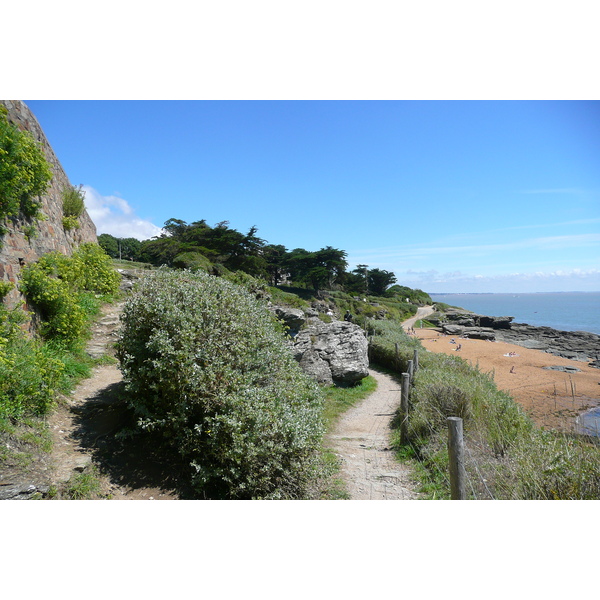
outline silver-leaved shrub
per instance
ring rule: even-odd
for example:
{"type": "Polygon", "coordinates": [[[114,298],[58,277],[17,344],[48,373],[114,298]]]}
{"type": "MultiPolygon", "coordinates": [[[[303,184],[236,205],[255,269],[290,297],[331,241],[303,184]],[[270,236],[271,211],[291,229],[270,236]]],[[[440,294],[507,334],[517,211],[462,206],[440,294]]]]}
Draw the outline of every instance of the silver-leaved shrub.
{"type": "Polygon", "coordinates": [[[198,497],[219,498],[302,498],[315,468],[322,432],[322,395],[317,385],[301,371],[285,344],[283,330],[263,304],[239,285],[201,272],[159,270],[141,283],[124,308],[122,329],[117,352],[126,384],[129,401],[144,429],[161,433],[189,464],[192,483],[198,497]]]}

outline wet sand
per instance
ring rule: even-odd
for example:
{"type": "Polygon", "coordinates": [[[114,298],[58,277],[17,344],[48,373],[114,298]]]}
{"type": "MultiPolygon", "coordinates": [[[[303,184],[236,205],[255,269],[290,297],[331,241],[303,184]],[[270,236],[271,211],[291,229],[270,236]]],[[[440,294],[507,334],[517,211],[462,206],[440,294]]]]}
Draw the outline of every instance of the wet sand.
{"type": "Polygon", "coordinates": [[[532,350],[508,343],[466,339],[455,336],[445,336],[433,329],[416,329],[415,333],[427,350],[434,352],[460,356],[484,372],[493,372],[494,381],[499,388],[507,391],[525,410],[539,426],[564,431],[573,431],[575,427],[575,418],[585,411],[600,405],[600,369],[590,367],[587,363],[561,358],[539,350],[532,350]],[[579,368],[580,372],[569,373],[543,369],[549,366],[566,366],[579,368]],[[516,356],[506,356],[513,352],[516,356]],[[455,349],[462,344],[460,351],[455,349]]]}

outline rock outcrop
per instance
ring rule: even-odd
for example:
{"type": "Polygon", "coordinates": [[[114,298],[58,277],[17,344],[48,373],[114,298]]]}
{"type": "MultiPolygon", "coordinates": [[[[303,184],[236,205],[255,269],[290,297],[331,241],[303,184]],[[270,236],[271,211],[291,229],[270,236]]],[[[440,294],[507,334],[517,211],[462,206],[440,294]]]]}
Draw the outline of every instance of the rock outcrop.
{"type": "MultiPolygon", "coordinates": [[[[290,337],[290,346],[294,356],[303,370],[321,384],[353,385],[368,375],[368,341],[362,329],[357,324],[333,319],[328,323],[321,320],[318,316],[320,307],[312,307],[304,310],[282,306],[271,306],[271,311],[287,326],[290,337]]],[[[324,306],[322,310],[329,312],[331,307],[324,306]]]]}
{"type": "Polygon", "coordinates": [[[444,313],[444,319],[438,319],[433,323],[438,326],[448,335],[460,336],[476,339],[483,339],[500,341],[515,344],[530,349],[541,350],[563,358],[587,362],[592,366],[597,367],[600,363],[600,335],[582,331],[562,331],[547,327],[541,327],[520,323],[512,323],[514,317],[497,317],[480,315],[463,310],[451,309],[444,313]]]}
{"type": "Polygon", "coordinates": [[[326,324],[317,318],[309,318],[305,326],[293,340],[292,350],[296,359],[304,370],[320,383],[326,384],[351,385],[356,383],[368,375],[368,342],[363,331],[357,324],[341,321],[334,321],[326,324]]]}
{"type": "Polygon", "coordinates": [[[271,309],[279,319],[284,322],[284,323],[288,329],[288,332],[291,337],[295,337],[300,329],[305,324],[307,317],[303,310],[282,306],[275,306],[271,309]]]}
{"type": "Polygon", "coordinates": [[[518,323],[513,323],[510,329],[497,332],[497,340],[507,342],[529,348],[542,350],[554,355],[573,360],[588,362],[594,366],[600,358],[600,335],[583,331],[566,331],[558,330],[548,327],[539,327],[518,323]]]}
{"type": "MultiPolygon", "coordinates": [[[[10,281],[18,284],[21,270],[24,266],[37,260],[44,254],[55,250],[69,256],[83,242],[97,242],[96,227],[85,210],[79,218],[79,228],[66,231],[63,226],[62,192],[72,186],[35,116],[22,101],[0,100],[0,104],[4,105],[8,111],[8,120],[22,130],[29,132],[42,147],[47,160],[51,167],[53,176],[46,193],[41,197],[42,203],[41,211],[47,220],[38,220],[22,219],[8,222],[8,232],[0,238],[0,281],[10,281]],[[35,226],[35,233],[31,235],[30,226],[35,226]]],[[[7,305],[11,307],[20,303],[22,297],[15,288],[6,298],[7,305]]]]}

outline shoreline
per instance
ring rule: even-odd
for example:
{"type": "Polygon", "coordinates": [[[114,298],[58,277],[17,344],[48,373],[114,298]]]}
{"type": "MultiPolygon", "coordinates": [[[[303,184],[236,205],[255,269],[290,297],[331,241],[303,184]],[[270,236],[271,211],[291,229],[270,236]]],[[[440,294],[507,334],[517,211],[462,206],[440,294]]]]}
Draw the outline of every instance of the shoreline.
{"type": "Polygon", "coordinates": [[[580,362],[588,362],[592,367],[600,368],[600,335],[592,332],[559,330],[548,326],[538,326],[525,323],[513,323],[513,317],[507,316],[497,317],[482,315],[465,309],[453,307],[445,312],[443,320],[434,319],[430,321],[444,330],[447,334],[475,339],[489,339],[516,345],[525,348],[543,351],[556,356],[580,362]]]}
{"type": "Polygon", "coordinates": [[[597,368],[582,361],[556,355],[538,348],[529,348],[515,343],[498,340],[474,339],[454,334],[446,334],[439,328],[414,329],[415,334],[426,350],[437,353],[456,354],[484,372],[491,373],[498,388],[507,392],[520,404],[538,426],[573,433],[576,429],[576,418],[583,413],[600,406],[600,373],[597,368]]]}

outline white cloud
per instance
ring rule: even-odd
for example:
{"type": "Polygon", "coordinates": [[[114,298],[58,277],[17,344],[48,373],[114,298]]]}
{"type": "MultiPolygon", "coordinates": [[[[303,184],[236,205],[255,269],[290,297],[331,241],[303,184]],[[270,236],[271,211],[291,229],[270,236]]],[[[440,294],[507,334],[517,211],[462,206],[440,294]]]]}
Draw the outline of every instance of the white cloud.
{"type": "Polygon", "coordinates": [[[505,292],[509,293],[574,291],[600,291],[600,269],[573,269],[544,272],[521,272],[492,276],[478,274],[470,275],[457,271],[443,273],[435,270],[423,271],[408,270],[403,273],[396,273],[400,284],[420,288],[431,293],[466,293],[489,292],[505,292]]]}
{"type": "Polygon", "coordinates": [[[86,209],[90,217],[96,226],[98,234],[106,233],[121,238],[132,237],[141,240],[147,239],[161,234],[161,228],[148,221],[137,216],[126,200],[116,196],[104,196],[90,186],[83,186],[86,209]]]}

